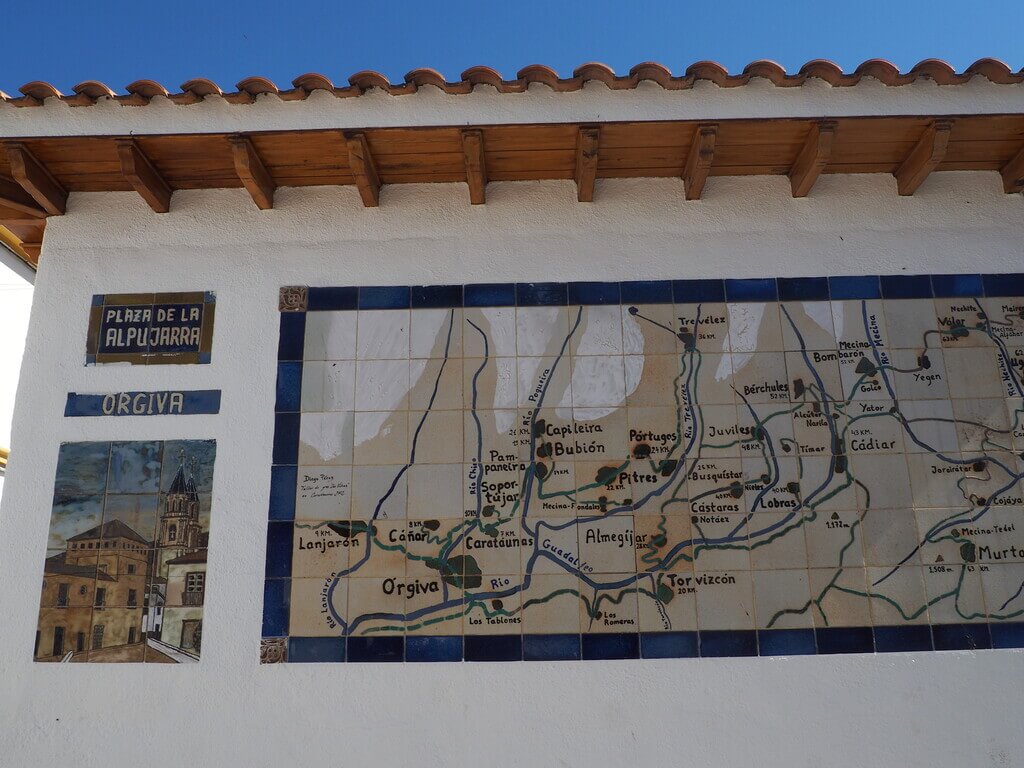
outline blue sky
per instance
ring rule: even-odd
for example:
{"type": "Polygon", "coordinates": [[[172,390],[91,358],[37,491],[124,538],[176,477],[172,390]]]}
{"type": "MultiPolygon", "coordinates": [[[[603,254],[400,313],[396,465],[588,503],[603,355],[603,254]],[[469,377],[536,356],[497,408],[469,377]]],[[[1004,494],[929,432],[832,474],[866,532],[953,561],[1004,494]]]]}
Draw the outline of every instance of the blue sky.
{"type": "Polygon", "coordinates": [[[709,3],[634,0],[577,2],[518,0],[514,3],[450,2],[266,2],[172,0],[163,2],[59,0],[49,3],[9,0],[0,16],[0,89],[14,95],[21,84],[36,79],[49,81],[64,92],[83,79],[101,80],[118,91],[137,78],[155,79],[172,90],[190,77],[207,77],[227,89],[246,76],[261,74],[285,88],[296,75],[319,71],[341,85],[358,69],[375,69],[398,81],[412,67],[434,67],[453,80],[470,65],[487,64],[510,78],[524,65],[543,62],[567,77],[580,62],[602,61],[622,73],[639,61],[656,60],[678,73],[695,60],[713,59],[736,71],[758,57],[774,59],[792,71],[811,58],[830,58],[849,70],[868,57],[887,58],[905,70],[923,58],[944,58],[959,70],[984,55],[1002,59],[1017,71],[1024,66],[1020,32],[1024,25],[1024,2],[1003,0],[979,3],[903,0],[883,2],[798,1],[709,3]]]}

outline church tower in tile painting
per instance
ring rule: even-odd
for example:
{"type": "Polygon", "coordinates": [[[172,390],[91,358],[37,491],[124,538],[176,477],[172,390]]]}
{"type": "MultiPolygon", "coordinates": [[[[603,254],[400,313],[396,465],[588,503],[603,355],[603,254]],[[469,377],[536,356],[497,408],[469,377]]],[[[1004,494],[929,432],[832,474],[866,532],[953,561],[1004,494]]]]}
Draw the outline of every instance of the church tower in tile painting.
{"type": "Polygon", "coordinates": [[[162,573],[167,562],[174,559],[195,551],[200,548],[201,528],[199,517],[199,497],[192,470],[186,470],[186,462],[182,456],[178,469],[164,498],[164,505],[157,533],[158,563],[157,573],[162,573]]]}

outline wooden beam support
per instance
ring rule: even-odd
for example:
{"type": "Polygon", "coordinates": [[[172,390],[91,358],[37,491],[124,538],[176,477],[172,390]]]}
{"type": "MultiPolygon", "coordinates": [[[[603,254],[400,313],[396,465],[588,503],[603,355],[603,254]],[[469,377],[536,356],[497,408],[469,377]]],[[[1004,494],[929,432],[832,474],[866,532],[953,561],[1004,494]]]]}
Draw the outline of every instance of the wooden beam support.
{"type": "Polygon", "coordinates": [[[68,192],[32,154],[22,142],[8,141],[3,144],[10,163],[12,176],[28,195],[49,215],[61,215],[65,213],[68,192]]]}
{"type": "Polygon", "coordinates": [[[600,129],[592,126],[581,126],[578,131],[577,139],[575,172],[574,176],[578,192],[577,196],[579,202],[592,202],[599,156],[600,129]]]}
{"type": "Polygon", "coordinates": [[[47,219],[32,219],[17,221],[6,221],[0,222],[0,242],[9,248],[23,261],[33,269],[37,268],[47,219]]]}
{"type": "Polygon", "coordinates": [[[818,177],[830,160],[836,124],[835,121],[819,121],[812,126],[802,149],[789,172],[793,198],[807,197],[818,177]]]}
{"type": "Polygon", "coordinates": [[[930,124],[912,150],[894,174],[897,180],[898,192],[901,196],[913,195],[928,176],[942,161],[946,153],[953,120],[937,119],[930,124]]]}
{"type": "Polygon", "coordinates": [[[48,214],[25,190],[22,186],[12,179],[0,177],[0,206],[16,211],[28,218],[45,218],[48,214]]]}
{"type": "Polygon", "coordinates": [[[698,126],[689,150],[687,160],[683,174],[685,196],[687,200],[695,200],[700,199],[714,156],[714,150],[717,134],[717,124],[705,123],[698,126]]]}
{"type": "Polygon", "coordinates": [[[360,133],[346,133],[345,137],[349,154],[349,164],[362,200],[365,207],[375,207],[379,206],[381,182],[364,134],[360,133]]]}
{"type": "Polygon", "coordinates": [[[276,185],[248,137],[241,135],[234,135],[229,138],[235,170],[237,175],[259,209],[266,210],[273,208],[273,199],[276,185]]]}
{"type": "Polygon", "coordinates": [[[471,204],[477,205],[486,203],[486,194],[487,176],[484,152],[483,135],[482,130],[472,130],[468,129],[462,131],[462,145],[465,159],[467,183],[469,188],[471,204]]]}
{"type": "Polygon", "coordinates": [[[142,151],[134,139],[118,139],[116,143],[122,172],[125,177],[155,212],[164,213],[169,211],[172,192],[170,187],[142,151]]]}
{"type": "Polygon", "coordinates": [[[1024,147],[1017,154],[1001,168],[1004,190],[1006,194],[1024,192],[1024,147]]]}
{"type": "Polygon", "coordinates": [[[39,260],[41,254],[42,240],[42,233],[40,230],[38,239],[34,240],[21,240],[21,248],[27,256],[27,262],[31,268],[37,269],[39,260]]]}

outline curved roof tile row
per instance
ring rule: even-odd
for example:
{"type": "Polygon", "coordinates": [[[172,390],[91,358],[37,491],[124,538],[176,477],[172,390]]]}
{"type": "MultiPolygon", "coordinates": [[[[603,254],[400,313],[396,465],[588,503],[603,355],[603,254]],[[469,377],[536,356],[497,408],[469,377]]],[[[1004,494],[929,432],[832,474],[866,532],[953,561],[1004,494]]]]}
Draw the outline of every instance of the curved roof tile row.
{"type": "Polygon", "coordinates": [[[472,67],[463,72],[459,80],[450,82],[434,69],[415,69],[405,75],[404,82],[395,84],[378,72],[362,71],[350,76],[347,86],[337,86],[326,76],[315,73],[304,74],[292,81],[292,88],[283,90],[264,77],[249,77],[238,83],[234,92],[224,92],[215,82],[200,78],[182,83],[180,92],[172,93],[154,80],[138,80],[125,87],[127,94],[119,94],[99,81],[85,81],[74,86],[72,95],[64,95],[48,82],[34,81],[20,87],[21,97],[12,97],[0,91],[0,101],[17,106],[40,106],[47,98],[57,98],[73,106],[91,105],[106,97],[130,105],[146,105],[153,97],[162,96],[178,104],[196,103],[211,95],[219,97],[230,103],[251,103],[261,94],[272,93],[284,100],[302,100],[319,89],[340,97],[358,96],[371,89],[380,89],[392,95],[414,94],[421,86],[432,86],[451,94],[467,94],[478,85],[492,86],[502,93],[522,93],[533,83],[542,83],[557,92],[578,91],[589,81],[600,81],[613,90],[634,89],[641,81],[652,81],[667,90],[689,89],[698,81],[710,81],[721,87],[745,86],[752,78],[763,78],[780,87],[799,86],[810,78],[820,79],[835,87],[853,86],[866,76],[890,86],[900,86],[920,80],[930,80],[940,85],[961,85],[977,75],[997,84],[1015,84],[1024,82],[1024,69],[1015,73],[1004,62],[987,58],[977,61],[958,74],[950,64],[938,59],[925,59],[903,74],[893,63],[879,58],[862,62],[852,73],[846,73],[835,63],[821,59],[808,62],[795,74],[789,74],[777,63],[766,60],[753,61],[737,74],[731,74],[717,62],[703,61],[690,65],[683,75],[673,75],[669,69],[659,63],[647,62],[634,66],[627,75],[618,75],[607,65],[587,62],[574,70],[572,77],[560,78],[555,70],[543,65],[530,65],[520,70],[515,79],[506,80],[494,69],[483,66],[472,67]]]}

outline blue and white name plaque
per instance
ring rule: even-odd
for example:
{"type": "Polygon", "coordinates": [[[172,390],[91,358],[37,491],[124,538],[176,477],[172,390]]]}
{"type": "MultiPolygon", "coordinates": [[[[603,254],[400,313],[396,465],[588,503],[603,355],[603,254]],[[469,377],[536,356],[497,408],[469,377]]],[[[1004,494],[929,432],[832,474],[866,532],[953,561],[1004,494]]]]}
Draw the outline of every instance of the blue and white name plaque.
{"type": "Polygon", "coordinates": [[[221,395],[221,390],[162,390],[158,391],[128,391],[105,393],[68,393],[64,416],[69,417],[181,415],[219,414],[221,395]]]}

